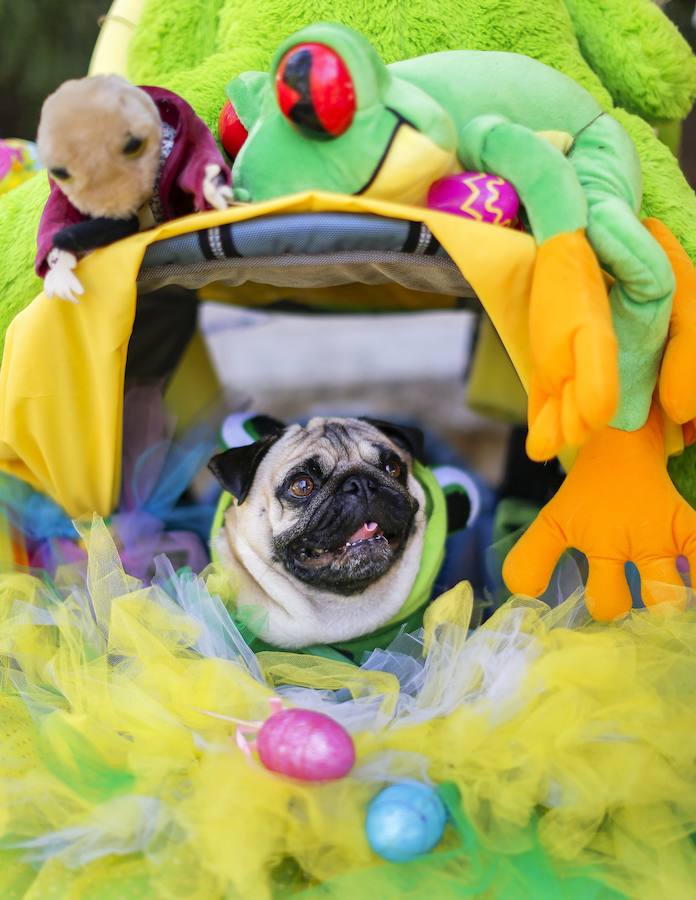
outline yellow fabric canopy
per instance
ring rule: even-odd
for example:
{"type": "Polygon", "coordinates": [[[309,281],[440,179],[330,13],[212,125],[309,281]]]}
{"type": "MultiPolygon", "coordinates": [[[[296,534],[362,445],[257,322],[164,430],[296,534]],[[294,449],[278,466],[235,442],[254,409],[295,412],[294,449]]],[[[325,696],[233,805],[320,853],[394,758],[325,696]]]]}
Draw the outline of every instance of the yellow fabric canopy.
{"type": "MultiPolygon", "coordinates": [[[[158,240],[263,215],[308,211],[339,211],[365,213],[425,222],[472,286],[501,337],[524,386],[530,371],[528,331],[528,301],[536,247],[530,235],[429,210],[358,197],[311,192],[261,203],[234,207],[174,220],[90,254],[79,263],[77,273],[86,291],[77,305],[39,295],[12,323],[8,330],[0,374],[0,468],[24,480],[51,497],[72,516],[112,513],[119,491],[125,361],[136,308],[136,281],[146,246],[158,240]]],[[[423,308],[433,307],[433,295],[423,294],[423,308]]]]}

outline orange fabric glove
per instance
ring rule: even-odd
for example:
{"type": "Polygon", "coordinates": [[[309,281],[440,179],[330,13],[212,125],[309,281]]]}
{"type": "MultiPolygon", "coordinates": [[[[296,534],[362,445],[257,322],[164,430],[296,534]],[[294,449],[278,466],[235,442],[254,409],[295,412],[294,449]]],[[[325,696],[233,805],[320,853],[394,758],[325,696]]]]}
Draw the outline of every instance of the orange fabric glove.
{"type": "Polygon", "coordinates": [[[696,580],[696,513],[678,493],[667,475],[661,414],[654,402],[646,425],[632,433],[607,427],[594,436],[579,452],[575,464],[555,497],[542,509],[537,518],[507,556],[502,575],[512,593],[537,596],[545,589],[560,555],[572,546],[586,554],[590,565],[585,602],[592,616],[599,620],[610,620],[628,611],[633,603],[624,572],[624,564],[631,559],[641,574],[643,601],[649,606],[663,601],[684,602],[687,589],[666,591],[652,583],[657,582],[684,588],[675,563],[678,555],[688,558],[692,577],[696,580]]]}
{"type": "MultiPolygon", "coordinates": [[[[676,285],[673,300],[668,339],[659,375],[659,394],[661,405],[669,417],[678,424],[691,423],[696,417],[696,270],[685,250],[667,227],[657,219],[645,219],[643,224],[665,251],[674,272],[676,285]]],[[[693,426],[686,431],[685,437],[688,441],[693,431],[693,426]]]]}
{"type": "Polygon", "coordinates": [[[619,394],[618,354],[607,293],[599,265],[583,231],[559,234],[538,247],[531,291],[529,317],[529,336],[533,370],[529,393],[527,452],[531,459],[541,461],[555,457],[564,445],[579,446],[585,443],[593,432],[609,424],[617,407],[619,394]]]}

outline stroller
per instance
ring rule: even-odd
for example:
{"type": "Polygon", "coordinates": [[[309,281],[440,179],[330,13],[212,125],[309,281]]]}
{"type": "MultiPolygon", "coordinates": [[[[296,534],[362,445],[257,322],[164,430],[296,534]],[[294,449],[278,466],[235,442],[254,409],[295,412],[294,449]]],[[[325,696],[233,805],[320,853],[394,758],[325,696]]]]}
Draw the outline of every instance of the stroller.
{"type": "MultiPolygon", "coordinates": [[[[635,888],[676,894],[693,880],[693,764],[685,737],[696,727],[689,690],[694,681],[692,609],[679,621],[638,616],[606,629],[590,623],[578,591],[556,610],[529,598],[515,598],[481,628],[471,629],[472,593],[463,585],[432,603],[421,628],[371,652],[361,665],[268,649],[254,655],[209,582],[160,561],[151,586],[128,576],[107,532],[99,523],[83,534],[91,555],[85,585],[28,576],[26,548],[12,520],[5,517],[0,550],[7,575],[0,582],[3,652],[10,658],[0,692],[4,736],[0,790],[10,790],[8,810],[18,816],[0,845],[0,887],[8,897],[55,888],[67,896],[276,897],[527,896],[616,898],[635,888]],[[270,698],[328,714],[355,736],[360,766],[350,777],[316,785],[275,775],[262,767],[239,735],[262,728],[270,698]],[[443,806],[444,839],[403,864],[379,863],[364,838],[365,808],[385,783],[423,781],[443,806]],[[628,772],[644,774],[650,803],[636,802],[636,781],[628,772]]],[[[0,377],[0,470],[39,503],[37,517],[54,516],[57,530],[86,514],[114,518],[126,479],[123,463],[125,400],[130,385],[150,379],[167,381],[167,401],[184,427],[208,407],[220,388],[197,325],[200,299],[264,309],[391,312],[485,308],[525,388],[529,384],[528,305],[537,245],[530,235],[441,213],[359,197],[313,192],[173,220],[91,254],[79,264],[85,295],[77,306],[38,297],[8,328],[0,377]]]]}

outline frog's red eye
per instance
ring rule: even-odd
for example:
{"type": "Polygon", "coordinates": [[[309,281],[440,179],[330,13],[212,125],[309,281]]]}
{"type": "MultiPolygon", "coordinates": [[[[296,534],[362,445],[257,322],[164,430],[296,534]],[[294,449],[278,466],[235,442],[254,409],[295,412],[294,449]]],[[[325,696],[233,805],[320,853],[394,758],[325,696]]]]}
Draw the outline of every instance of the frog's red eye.
{"type": "Polygon", "coordinates": [[[248,132],[242,123],[232,104],[228,99],[221,110],[218,123],[218,131],[221,142],[228,156],[233,159],[237,156],[248,136],[248,132]]]}
{"type": "Polygon", "coordinates": [[[276,72],[276,88],[278,103],[283,114],[292,122],[318,136],[328,138],[342,135],[351,124],[356,110],[355,90],[351,76],[342,58],[332,48],[316,43],[304,43],[294,47],[283,56],[276,72]]]}

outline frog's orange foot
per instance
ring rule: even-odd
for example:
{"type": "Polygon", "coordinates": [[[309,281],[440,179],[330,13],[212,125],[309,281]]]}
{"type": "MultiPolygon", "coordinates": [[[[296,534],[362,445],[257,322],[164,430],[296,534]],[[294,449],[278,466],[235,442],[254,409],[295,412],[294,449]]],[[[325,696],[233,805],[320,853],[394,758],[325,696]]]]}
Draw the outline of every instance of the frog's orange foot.
{"type": "Polygon", "coordinates": [[[558,234],[538,247],[530,301],[530,341],[533,369],[530,387],[528,453],[531,458],[540,461],[554,457],[564,445],[582,446],[595,431],[609,424],[617,406],[619,393],[618,352],[607,294],[597,260],[583,232],[558,234]]]}
{"type": "Polygon", "coordinates": [[[660,414],[654,407],[645,426],[635,432],[623,432],[610,428],[603,429],[582,449],[564,484],[507,556],[503,570],[504,581],[513,593],[537,597],[546,588],[558,559],[565,550],[572,547],[582,551],[588,559],[589,575],[586,590],[586,605],[595,619],[606,621],[619,617],[630,610],[632,601],[624,566],[629,559],[635,563],[641,576],[641,593],[646,606],[684,605],[688,594],[676,561],[684,556],[689,564],[692,580],[696,583],[696,513],[676,491],[666,472],[660,414]]]}

